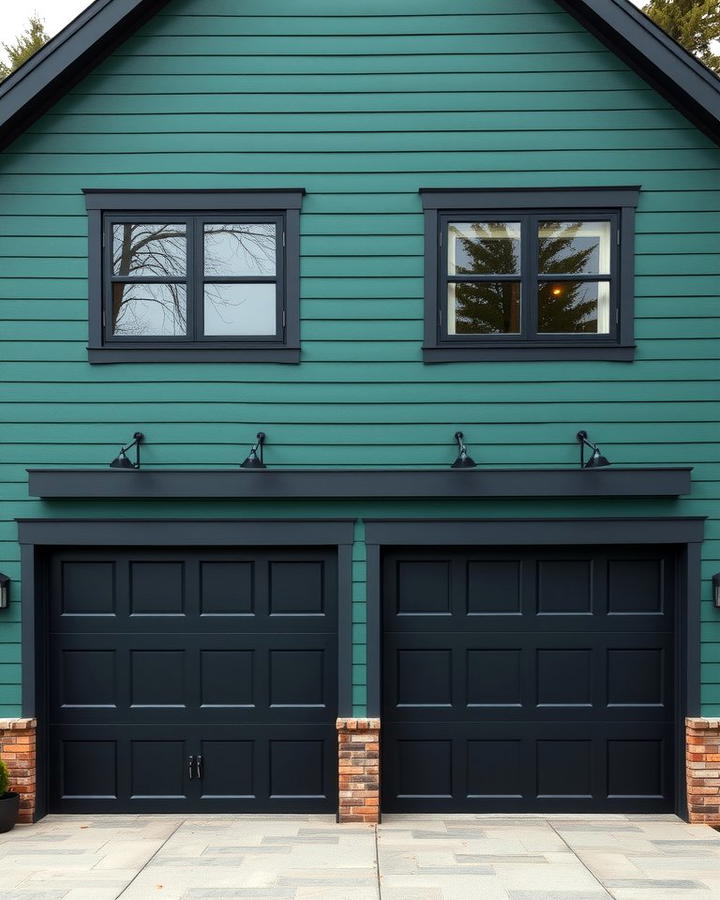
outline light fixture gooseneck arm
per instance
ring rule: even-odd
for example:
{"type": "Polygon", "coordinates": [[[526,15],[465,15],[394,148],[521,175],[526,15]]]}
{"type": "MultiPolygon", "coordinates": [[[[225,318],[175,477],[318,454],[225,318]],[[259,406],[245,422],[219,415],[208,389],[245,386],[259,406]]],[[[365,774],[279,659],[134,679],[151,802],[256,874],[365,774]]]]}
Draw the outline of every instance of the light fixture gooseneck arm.
{"type": "Polygon", "coordinates": [[[265,432],[258,432],[256,438],[257,436],[257,441],[253,449],[254,449],[255,453],[259,455],[260,464],[264,464],[263,450],[266,437],[265,432]]]}
{"type": "Polygon", "coordinates": [[[135,432],[133,436],[133,440],[126,446],[122,448],[122,453],[125,453],[133,447],[135,447],[136,453],[136,458],[134,464],[135,468],[140,468],[140,445],[144,438],[144,434],[140,432],[135,432]]]}
{"type": "Polygon", "coordinates": [[[597,446],[588,440],[588,435],[586,431],[582,430],[577,432],[576,438],[580,445],[580,467],[584,468],[585,461],[584,457],[585,445],[596,451],[597,446]]]}

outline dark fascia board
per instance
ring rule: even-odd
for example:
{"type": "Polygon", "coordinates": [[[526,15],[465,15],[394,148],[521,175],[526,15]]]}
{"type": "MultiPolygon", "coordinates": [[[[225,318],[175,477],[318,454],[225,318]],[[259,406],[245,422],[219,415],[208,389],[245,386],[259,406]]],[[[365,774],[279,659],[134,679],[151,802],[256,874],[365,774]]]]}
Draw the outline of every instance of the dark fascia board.
{"type": "Polygon", "coordinates": [[[556,0],[559,6],[574,17],[674,105],[681,112],[716,142],[720,144],[720,79],[667,34],[628,0],[556,0]]]}
{"type": "Polygon", "coordinates": [[[432,521],[417,519],[385,520],[365,519],[365,541],[367,545],[394,546],[475,546],[545,545],[650,544],[700,544],[704,539],[705,517],[630,517],[626,518],[589,518],[457,519],[432,521]]]}
{"type": "Polygon", "coordinates": [[[181,470],[29,470],[29,495],[46,498],[137,499],[168,498],[245,498],[249,499],[288,498],[537,498],[646,497],[679,496],[689,494],[691,489],[691,468],[630,469],[607,468],[558,470],[446,470],[442,471],[376,470],[215,470],[211,471],[181,470]]]}
{"type": "Polygon", "coordinates": [[[183,519],[18,519],[18,541],[23,545],[64,546],[215,546],[330,546],[349,545],[353,543],[354,522],[350,519],[283,520],[183,519]]]}
{"type": "MultiPolygon", "coordinates": [[[[166,4],[168,0],[97,0],[93,4],[0,85],[0,147],[14,139],[122,41],[166,4]]],[[[655,88],[665,95],[676,107],[720,144],[720,80],[671,39],[627,0],[555,0],[558,4],[620,56],[655,88]]]]}
{"type": "Polygon", "coordinates": [[[114,49],[164,6],[169,0],[96,0],[25,63],[0,84],[0,148],[10,143],[114,49]]]}
{"type": "Polygon", "coordinates": [[[83,190],[87,210],[140,212],[210,210],[216,212],[226,210],[276,210],[301,209],[305,188],[205,190],[146,190],[98,189],[87,188],[83,190]]]}
{"type": "Polygon", "coordinates": [[[545,209],[564,208],[588,209],[593,208],[637,208],[641,186],[617,186],[599,187],[558,187],[537,189],[527,188],[420,188],[423,210],[474,209],[519,210],[536,207],[545,209]]]}

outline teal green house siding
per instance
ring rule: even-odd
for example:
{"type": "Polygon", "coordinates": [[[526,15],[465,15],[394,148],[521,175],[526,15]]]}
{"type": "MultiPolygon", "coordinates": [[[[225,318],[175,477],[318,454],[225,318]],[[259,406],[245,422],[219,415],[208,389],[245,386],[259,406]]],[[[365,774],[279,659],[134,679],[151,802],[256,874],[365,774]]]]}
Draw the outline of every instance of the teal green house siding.
{"type": "MultiPolygon", "coordinates": [[[[13,577],[13,597],[20,596],[17,517],[350,517],[357,521],[353,551],[353,700],[357,715],[366,710],[365,517],[457,518],[707,516],[702,567],[702,713],[720,716],[720,614],[712,607],[709,580],[720,567],[720,316],[720,148],[552,0],[402,0],[394,5],[364,0],[173,0],[0,154],[0,569],[13,577]],[[231,189],[305,187],[301,224],[301,364],[258,363],[87,364],[87,221],[82,188],[231,189]],[[422,360],[424,259],[420,188],[568,187],[641,185],[636,223],[635,362],[473,362],[426,365],[422,360]],[[679,500],[516,501],[44,501],[28,497],[27,467],[104,467],[138,427],[145,433],[144,467],[235,468],[260,428],[267,433],[266,460],[275,468],[446,468],[454,458],[453,434],[460,429],[481,467],[568,467],[577,465],[576,430],[586,428],[616,465],[693,467],[693,493],[679,500]]],[[[0,615],[0,717],[20,716],[20,606],[16,601],[0,615]]]]}

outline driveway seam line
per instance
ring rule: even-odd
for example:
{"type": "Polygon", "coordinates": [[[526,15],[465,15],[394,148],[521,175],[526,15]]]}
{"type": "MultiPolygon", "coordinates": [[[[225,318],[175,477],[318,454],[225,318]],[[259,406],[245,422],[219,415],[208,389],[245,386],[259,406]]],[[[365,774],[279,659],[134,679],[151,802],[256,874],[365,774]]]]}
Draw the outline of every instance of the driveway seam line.
{"type": "Polygon", "coordinates": [[[157,855],[166,845],[169,841],[185,823],[186,820],[183,819],[166,839],[146,861],[122,890],[116,897],[117,900],[129,889],[139,876],[154,859],[157,855]]]}
{"type": "Polygon", "coordinates": [[[603,883],[600,879],[569,844],[561,834],[557,830],[549,819],[545,819],[546,822],[572,854],[599,885],[607,895],[615,900],[617,900],[616,895],[611,892],[603,883]]]}
{"type": "Polygon", "coordinates": [[[376,869],[377,892],[379,900],[382,900],[382,892],[380,872],[379,851],[378,830],[378,825],[374,825],[375,855],[376,869]]]}

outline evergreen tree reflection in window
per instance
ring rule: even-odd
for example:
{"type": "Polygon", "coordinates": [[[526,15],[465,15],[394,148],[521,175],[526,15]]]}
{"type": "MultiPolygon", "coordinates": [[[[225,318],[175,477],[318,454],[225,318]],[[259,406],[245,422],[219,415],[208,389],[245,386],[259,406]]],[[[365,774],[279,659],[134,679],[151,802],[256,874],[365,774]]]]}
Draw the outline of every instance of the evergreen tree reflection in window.
{"type": "Polygon", "coordinates": [[[448,334],[520,334],[521,294],[520,269],[520,224],[508,222],[450,223],[448,245],[449,281],[448,334]],[[472,278],[472,281],[453,282],[453,276],[472,278]]]}
{"type": "Polygon", "coordinates": [[[609,333],[609,280],[600,280],[610,276],[610,222],[578,222],[544,221],[538,224],[538,333],[609,333]],[[571,277],[583,276],[582,280],[571,277]]]}

